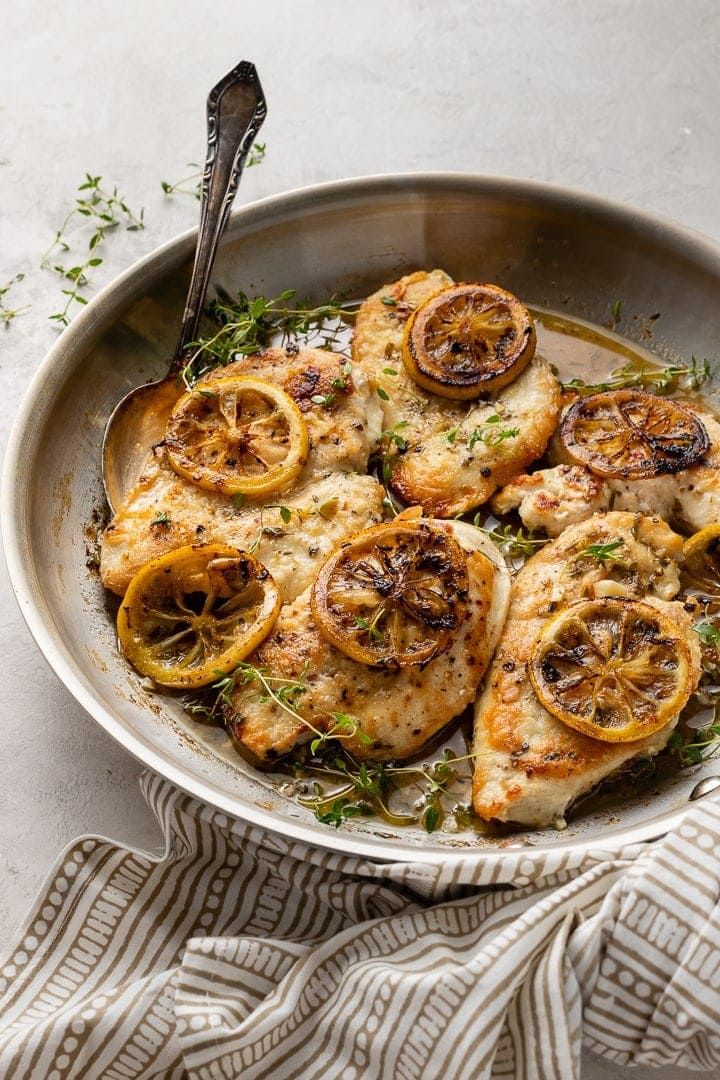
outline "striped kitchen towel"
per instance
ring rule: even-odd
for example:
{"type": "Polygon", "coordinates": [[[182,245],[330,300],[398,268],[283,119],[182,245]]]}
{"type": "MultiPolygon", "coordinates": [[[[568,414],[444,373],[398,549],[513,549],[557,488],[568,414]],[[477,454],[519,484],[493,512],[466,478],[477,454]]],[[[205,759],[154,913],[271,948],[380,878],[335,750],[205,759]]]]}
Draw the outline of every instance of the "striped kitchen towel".
{"type": "Polygon", "coordinates": [[[509,851],[501,876],[492,878],[469,856],[449,873],[434,867],[365,861],[301,845],[232,820],[147,773],[143,789],[166,834],[166,850],[157,858],[94,836],[77,840],[62,854],[0,974],[0,1076],[19,1080],[227,1078],[343,1078],[466,1078],[577,1078],[582,1045],[618,1064],[671,1064],[715,1073],[720,1067],[720,802],[709,797],[690,808],[680,827],[659,841],[614,852],[591,850],[579,863],[566,855],[540,859],[509,851]]]}

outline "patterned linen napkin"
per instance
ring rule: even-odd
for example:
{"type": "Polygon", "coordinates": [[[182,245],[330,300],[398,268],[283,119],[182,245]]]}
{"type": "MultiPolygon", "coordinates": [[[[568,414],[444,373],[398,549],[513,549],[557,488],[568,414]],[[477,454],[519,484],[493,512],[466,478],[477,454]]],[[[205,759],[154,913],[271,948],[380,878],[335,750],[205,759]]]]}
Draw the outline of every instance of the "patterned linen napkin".
{"type": "Polygon", "coordinates": [[[0,974],[0,1076],[18,1080],[228,1078],[343,1078],[577,1079],[582,1044],[617,1064],[675,1065],[718,1073],[720,1057],[720,803],[709,797],[690,808],[680,827],[663,839],[614,852],[587,852],[580,862],[557,854],[543,861],[509,853],[501,875],[486,872],[469,858],[447,871],[409,864],[381,864],[314,849],[234,821],[147,773],[142,788],[165,833],[166,850],[157,858],[98,837],[79,838],[61,855],[0,974]]]}

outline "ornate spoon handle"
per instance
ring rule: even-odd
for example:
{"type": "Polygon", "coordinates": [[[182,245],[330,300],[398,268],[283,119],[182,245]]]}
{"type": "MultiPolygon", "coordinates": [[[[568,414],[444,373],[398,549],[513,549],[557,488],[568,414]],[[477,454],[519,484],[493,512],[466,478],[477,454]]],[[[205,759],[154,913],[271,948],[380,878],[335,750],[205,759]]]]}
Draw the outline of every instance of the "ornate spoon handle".
{"type": "Polygon", "coordinates": [[[178,340],[171,365],[170,375],[182,368],[188,343],[196,339],[199,321],[219,240],[224,229],[249,151],[265,118],[267,110],[264,95],[254,63],[243,61],[230,71],[210,92],[207,102],[207,153],[202,182],[200,222],[193,271],[178,340]]]}

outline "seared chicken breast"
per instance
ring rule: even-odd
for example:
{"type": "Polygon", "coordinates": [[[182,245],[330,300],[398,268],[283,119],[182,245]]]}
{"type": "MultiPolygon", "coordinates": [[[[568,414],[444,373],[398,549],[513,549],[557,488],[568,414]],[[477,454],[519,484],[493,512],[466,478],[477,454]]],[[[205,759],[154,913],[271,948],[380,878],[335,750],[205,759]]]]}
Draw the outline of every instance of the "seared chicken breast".
{"type": "Polygon", "coordinates": [[[469,403],[437,397],[418,386],[403,367],[402,342],[406,319],[419,304],[453,282],[443,271],[416,272],[378,290],[362,306],[357,317],[352,348],[353,362],[376,382],[382,401],[385,431],[391,433],[388,448],[390,487],[407,504],[422,505],[427,514],[446,518],[469,511],[485,502],[499,486],[504,485],[542,455],[557,423],[560,410],[560,388],[548,362],[538,355],[512,383],[490,398],[469,403]]]}
{"type": "Polygon", "coordinates": [[[324,350],[306,349],[299,351],[277,349],[243,358],[206,376],[199,386],[237,374],[255,375],[278,385],[296,401],[308,426],[310,441],[308,460],[291,491],[276,492],[260,498],[237,500],[216,491],[208,491],[181,477],[172,469],[163,446],[153,448],[144,473],[106,529],[102,540],[100,570],[103,586],[122,595],[134,574],[148,561],[171,549],[195,542],[221,542],[254,552],[273,574],[284,599],[292,599],[310,584],[319,565],[338,541],[381,519],[383,490],[375,479],[365,474],[369,455],[379,436],[381,415],[376,396],[362,373],[346,375],[343,358],[324,350]]]}
{"type": "Polygon", "coordinates": [[[700,677],[700,650],[692,626],[692,617],[681,603],[673,600],[680,590],[678,563],[682,556],[682,540],[662,519],[624,512],[609,512],[572,526],[527,561],[514,580],[507,620],[475,709],[473,805],[480,818],[543,827],[561,819],[570,804],[631,758],[658,753],[666,744],[678,718],[651,736],[632,743],[607,743],[579,733],[551,715],[536,696],[529,679],[527,667],[536,639],[548,619],[577,599],[614,596],[643,599],[671,615],[691,650],[695,686],[700,677]],[[614,544],[615,558],[602,560],[587,552],[589,545],[614,544]]]}
{"type": "Polygon", "coordinates": [[[543,531],[550,537],[558,536],[570,525],[586,520],[595,513],[610,508],[611,490],[608,482],[595,475],[583,466],[563,464],[553,468],[543,469],[518,476],[500,489],[491,499],[490,506],[494,513],[501,515],[517,510],[524,525],[529,529],[543,531]]]}
{"type": "Polygon", "coordinates": [[[134,574],[146,563],[172,549],[199,542],[225,543],[240,550],[251,551],[272,575],[283,599],[291,600],[311,584],[320,565],[339,541],[382,519],[383,488],[373,476],[330,472],[282,497],[282,504],[235,507],[231,499],[203,490],[178,477],[166,464],[154,462],[133,492],[128,504],[106,530],[101,553],[101,577],[105,587],[122,596],[134,574]]]}
{"type": "Polygon", "coordinates": [[[545,531],[548,536],[557,536],[568,525],[585,519],[597,511],[609,508],[658,515],[684,532],[695,532],[720,519],[720,423],[710,414],[694,409],[707,431],[711,447],[701,463],[676,473],[631,480],[598,477],[582,465],[571,464],[559,438],[554,437],[550,445],[552,459],[563,463],[518,476],[496,493],[490,501],[494,513],[504,514],[516,509],[526,527],[545,531]]]}
{"type": "Polygon", "coordinates": [[[236,688],[229,724],[234,736],[260,761],[271,761],[313,737],[311,728],[326,732],[333,724],[333,712],[351,716],[366,739],[351,738],[342,744],[357,757],[378,760],[406,759],[419,751],[428,740],[473,702],[503,625],[510,591],[508,570],[496,549],[479,530],[464,523],[436,522],[437,528],[451,531],[465,553],[469,585],[465,618],[449,648],[424,664],[405,667],[374,667],[350,658],[325,638],[312,617],[310,588],[282,609],[273,631],[249,660],[272,678],[274,687],[302,682],[303,690],[295,698],[297,717],[268,698],[255,682],[236,688]]]}

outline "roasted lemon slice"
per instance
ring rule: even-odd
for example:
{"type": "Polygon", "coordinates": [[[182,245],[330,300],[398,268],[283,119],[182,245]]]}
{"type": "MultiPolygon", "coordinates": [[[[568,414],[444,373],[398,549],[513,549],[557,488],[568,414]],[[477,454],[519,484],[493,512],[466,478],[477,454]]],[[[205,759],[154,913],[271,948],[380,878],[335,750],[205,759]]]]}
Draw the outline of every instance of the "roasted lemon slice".
{"type": "Polygon", "coordinates": [[[123,653],[138,671],[164,686],[176,688],[197,688],[213,682],[220,673],[228,673],[259,644],[271,629],[280,608],[279,593],[269,572],[252,556],[225,545],[209,544],[183,547],[167,553],[145,565],[131,580],[118,614],[118,633],[123,653]]]}
{"type": "Polygon", "coordinates": [[[715,602],[720,604],[720,523],[713,523],[696,533],[685,541],[683,548],[684,562],[682,570],[683,580],[687,587],[699,593],[715,602]]]}
{"type": "Polygon", "coordinates": [[[447,287],[425,301],[415,310],[406,325],[402,352],[405,368],[416,383],[433,394],[457,400],[468,400],[501,389],[517,377],[533,357],[536,343],[535,327],[527,308],[513,295],[493,284],[458,284],[447,287]]]}
{"type": "Polygon", "coordinates": [[[597,393],[577,400],[567,411],[560,428],[561,440],[572,462],[584,465],[597,475],[611,478],[638,479],[681,471],[697,463],[709,449],[710,443],[706,429],[698,417],[688,408],[678,402],[637,390],[626,389],[597,393]]]}
{"type": "Polygon", "coordinates": [[[287,488],[301,471],[309,453],[309,437],[306,423],[297,405],[286,393],[269,382],[246,376],[236,376],[216,380],[195,388],[178,401],[167,424],[165,442],[170,463],[178,474],[205,489],[229,494],[261,495],[287,488]]]}
{"type": "Polygon", "coordinates": [[[448,647],[460,626],[467,603],[468,579],[465,553],[452,535],[423,521],[397,521],[367,529],[339,547],[322,566],[312,590],[311,601],[313,616],[321,632],[349,657],[369,665],[395,665],[400,667],[425,663],[448,647]]]}
{"type": "Polygon", "coordinates": [[[546,622],[534,646],[528,666],[531,683],[540,703],[557,719],[588,736],[607,742],[632,742],[653,734],[679,715],[694,688],[690,648],[671,617],[644,601],[615,598],[578,601],[546,622]]]}

